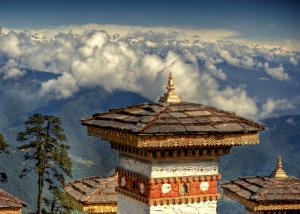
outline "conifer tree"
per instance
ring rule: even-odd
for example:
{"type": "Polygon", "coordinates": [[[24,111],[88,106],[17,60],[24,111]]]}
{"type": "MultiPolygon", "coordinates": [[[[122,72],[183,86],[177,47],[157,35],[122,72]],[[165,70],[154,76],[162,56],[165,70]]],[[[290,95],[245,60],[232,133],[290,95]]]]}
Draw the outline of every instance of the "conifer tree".
{"type": "MultiPolygon", "coordinates": [[[[8,153],[7,147],[8,147],[2,134],[0,132],[0,153],[8,153]]],[[[0,182],[6,182],[7,180],[7,176],[5,172],[0,171],[0,182]]]]}
{"type": "Polygon", "coordinates": [[[46,186],[50,191],[55,187],[61,187],[64,183],[66,175],[71,176],[72,163],[68,155],[69,147],[65,144],[61,143],[66,140],[66,138],[59,117],[39,114],[35,114],[29,117],[25,124],[26,129],[18,134],[17,140],[23,143],[18,149],[25,152],[24,157],[25,162],[27,163],[22,171],[20,177],[22,177],[33,171],[38,175],[38,194],[36,204],[36,213],[41,214],[43,209],[43,194],[46,186]]]}

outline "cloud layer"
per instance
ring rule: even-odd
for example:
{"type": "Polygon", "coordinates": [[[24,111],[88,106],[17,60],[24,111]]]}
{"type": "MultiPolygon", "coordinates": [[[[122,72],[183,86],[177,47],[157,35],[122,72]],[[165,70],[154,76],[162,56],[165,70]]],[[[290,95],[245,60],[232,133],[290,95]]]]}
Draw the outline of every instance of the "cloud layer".
{"type": "MultiPolygon", "coordinates": [[[[217,39],[231,38],[239,33],[222,30],[179,31],[175,29],[155,29],[151,31],[137,29],[128,31],[121,29],[122,35],[113,34],[103,30],[93,30],[91,26],[80,28],[75,26],[64,29],[57,29],[25,31],[6,31],[0,38],[0,58],[4,62],[0,70],[4,79],[22,77],[25,73],[25,69],[51,72],[61,75],[57,78],[49,80],[41,83],[40,96],[51,96],[56,99],[66,98],[71,96],[82,88],[101,87],[108,91],[112,91],[117,89],[136,92],[150,99],[155,100],[163,93],[168,72],[173,71],[178,93],[187,101],[195,101],[215,106],[227,110],[234,111],[238,114],[255,118],[258,114],[258,107],[254,98],[249,96],[243,85],[232,87],[226,84],[227,76],[221,67],[224,63],[239,68],[257,70],[278,81],[288,81],[290,77],[285,70],[282,60],[296,66],[300,57],[296,53],[285,51],[279,48],[268,48],[255,45],[243,45],[217,39]],[[213,32],[216,37],[211,37],[213,41],[207,41],[213,32]],[[194,34],[198,35],[196,40],[194,34]]],[[[268,100],[262,108],[266,112],[259,115],[264,118],[274,110],[283,108],[287,101],[280,101],[268,100]]],[[[111,26],[110,32],[117,26],[111,26]]]]}

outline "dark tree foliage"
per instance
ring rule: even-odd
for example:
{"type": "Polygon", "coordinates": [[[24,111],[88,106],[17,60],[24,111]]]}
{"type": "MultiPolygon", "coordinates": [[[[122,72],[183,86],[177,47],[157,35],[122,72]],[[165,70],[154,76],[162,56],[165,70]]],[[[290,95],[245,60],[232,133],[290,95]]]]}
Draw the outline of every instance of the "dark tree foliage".
{"type": "Polygon", "coordinates": [[[59,214],[69,214],[73,211],[72,210],[78,209],[79,211],[80,207],[79,203],[72,198],[64,191],[58,188],[55,188],[51,190],[53,197],[54,198],[50,199],[44,198],[45,203],[49,208],[50,206],[50,212],[46,212],[44,213],[59,214]]]}
{"type": "Polygon", "coordinates": [[[20,176],[21,177],[25,176],[31,172],[35,172],[38,177],[38,195],[36,203],[37,208],[36,213],[41,214],[43,209],[43,193],[46,186],[53,193],[53,189],[60,188],[64,185],[65,176],[71,176],[72,164],[68,154],[69,147],[61,142],[66,140],[66,137],[62,128],[60,120],[58,117],[40,114],[36,114],[29,117],[25,124],[26,128],[24,132],[20,132],[17,137],[17,140],[23,143],[18,149],[25,152],[24,157],[26,164],[20,176]]]}
{"type": "MultiPolygon", "coordinates": [[[[0,132],[0,153],[8,153],[8,152],[7,148],[8,146],[5,141],[3,136],[0,132]]],[[[6,182],[7,180],[7,176],[5,172],[1,172],[0,170],[0,182],[6,182]]]]}
{"type": "Polygon", "coordinates": [[[7,152],[7,149],[8,145],[6,143],[4,138],[2,134],[0,132],[0,153],[3,152],[7,152]]]}

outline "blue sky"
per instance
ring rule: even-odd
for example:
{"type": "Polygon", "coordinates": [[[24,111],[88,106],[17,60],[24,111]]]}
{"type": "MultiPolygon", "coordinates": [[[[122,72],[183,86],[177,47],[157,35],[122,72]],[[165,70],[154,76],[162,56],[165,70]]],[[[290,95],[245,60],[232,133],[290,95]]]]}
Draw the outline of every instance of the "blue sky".
{"type": "Polygon", "coordinates": [[[130,0],[98,1],[87,0],[85,1],[61,1],[55,0],[47,1],[25,0],[27,1],[7,0],[0,0],[0,26],[12,28],[21,28],[44,27],[75,24],[99,23],[104,24],[120,24],[150,26],[174,26],[198,28],[226,29],[235,30],[241,33],[244,38],[264,40],[265,39],[300,39],[300,29],[299,25],[300,15],[300,1],[251,0],[235,1],[198,0],[172,1],[161,0],[145,1],[130,0]]]}

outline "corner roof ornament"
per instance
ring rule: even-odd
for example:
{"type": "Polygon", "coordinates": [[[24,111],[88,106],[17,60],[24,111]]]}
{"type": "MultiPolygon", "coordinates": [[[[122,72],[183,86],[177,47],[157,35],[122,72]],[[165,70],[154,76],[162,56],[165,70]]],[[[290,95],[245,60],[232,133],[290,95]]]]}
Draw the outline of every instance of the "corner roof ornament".
{"type": "Polygon", "coordinates": [[[279,154],[278,158],[277,165],[274,171],[273,172],[272,177],[275,178],[286,178],[288,177],[283,167],[282,160],[281,156],[279,154]]]}
{"type": "Polygon", "coordinates": [[[167,91],[161,98],[160,96],[159,102],[175,103],[179,103],[181,102],[181,98],[175,93],[175,88],[172,74],[170,71],[168,79],[167,88],[166,86],[167,91]]]}

